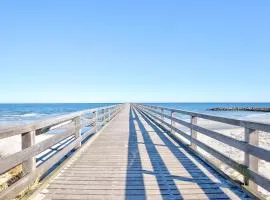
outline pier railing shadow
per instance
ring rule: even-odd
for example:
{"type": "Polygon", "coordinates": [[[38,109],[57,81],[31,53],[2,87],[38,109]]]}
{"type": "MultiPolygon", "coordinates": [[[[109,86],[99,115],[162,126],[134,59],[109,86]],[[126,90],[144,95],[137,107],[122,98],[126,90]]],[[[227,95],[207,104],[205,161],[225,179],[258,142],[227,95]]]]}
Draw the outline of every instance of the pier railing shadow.
{"type": "MultiPolygon", "coordinates": [[[[147,186],[144,181],[144,174],[149,174],[155,176],[157,185],[158,185],[159,191],[163,199],[171,199],[172,195],[176,195],[180,197],[182,196],[177,189],[174,183],[172,178],[170,178],[170,173],[165,164],[162,158],[155,147],[155,144],[154,144],[145,128],[143,126],[134,109],[132,107],[130,110],[130,138],[129,142],[130,148],[129,156],[136,154],[138,159],[140,157],[140,153],[138,147],[139,143],[137,139],[137,134],[141,134],[152,166],[154,171],[148,171],[143,169],[142,166],[141,160],[137,162],[140,167],[140,173],[139,177],[141,178],[141,184],[144,188],[140,191],[138,195],[139,199],[150,199],[146,195],[147,186]],[[134,121],[136,121],[139,127],[139,130],[136,130],[134,121]],[[169,190],[168,183],[170,184],[170,188],[173,188],[173,190],[169,190]]],[[[126,188],[129,188],[130,182],[129,173],[130,175],[132,167],[128,166],[127,173],[127,181],[126,188]]],[[[128,192],[126,192],[126,199],[128,199],[128,192]]],[[[129,158],[129,166],[132,161],[129,158]]]]}
{"type": "Polygon", "coordinates": [[[133,117],[134,113],[134,112],[130,107],[129,114],[129,128],[128,149],[128,163],[126,175],[125,194],[125,198],[126,200],[130,199],[131,196],[134,195],[134,188],[136,188],[136,186],[140,186],[142,190],[136,190],[138,194],[139,199],[146,199],[146,195],[144,185],[144,181],[143,177],[142,168],[141,157],[139,152],[138,141],[136,130],[134,122],[135,118],[133,117]],[[136,176],[134,176],[134,171],[136,174],[136,176]]]}
{"type": "MultiPolygon", "coordinates": [[[[136,132],[134,121],[136,121],[140,130],[139,131],[144,141],[145,147],[150,159],[153,168],[153,172],[145,171],[141,170],[140,176],[143,180],[143,174],[151,174],[155,176],[159,187],[160,193],[163,199],[171,199],[171,197],[178,197],[178,199],[182,199],[183,195],[181,194],[181,190],[179,191],[175,183],[175,180],[186,181],[191,182],[197,184],[200,189],[204,192],[205,196],[210,199],[214,198],[218,195],[223,198],[229,198],[220,187],[222,185],[223,188],[227,186],[221,184],[224,180],[220,179],[223,177],[216,177],[221,183],[214,182],[191,160],[186,156],[183,151],[171,141],[159,127],[141,112],[131,107],[130,114],[130,135],[134,135],[130,138],[135,138],[136,132]],[[168,148],[175,158],[179,161],[179,165],[182,165],[186,171],[190,174],[191,178],[181,176],[173,175],[170,171],[166,166],[165,162],[158,151],[157,146],[153,141],[150,136],[150,131],[147,130],[142,120],[148,124],[168,148]],[[141,118],[138,118],[140,114],[141,118]]],[[[138,141],[133,139],[130,143],[133,148],[129,150],[133,151],[136,150],[137,155],[139,158],[138,141]],[[137,147],[134,150],[134,144],[137,147]]],[[[195,158],[196,161],[203,165],[204,165],[199,158],[195,158]]],[[[243,198],[242,194],[236,194],[239,198],[243,198]]],[[[142,169],[142,164],[140,159],[139,165],[142,169]]],[[[129,184],[129,179],[127,179],[127,187],[129,184]]],[[[140,197],[146,197],[145,191],[143,196],[140,197]]],[[[129,169],[128,167],[127,176],[129,173],[129,169]]],[[[145,189],[145,183],[143,183],[144,187],[145,189]]],[[[130,151],[129,155],[132,154],[130,151]]]]}

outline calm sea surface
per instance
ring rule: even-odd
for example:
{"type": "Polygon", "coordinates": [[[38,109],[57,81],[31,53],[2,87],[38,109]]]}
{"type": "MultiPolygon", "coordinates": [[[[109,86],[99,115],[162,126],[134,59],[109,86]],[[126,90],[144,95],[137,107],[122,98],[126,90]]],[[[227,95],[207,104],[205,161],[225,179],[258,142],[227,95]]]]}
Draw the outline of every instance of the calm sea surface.
{"type": "Polygon", "coordinates": [[[28,123],[37,120],[64,114],[81,110],[94,108],[113,105],[113,103],[50,103],[40,104],[38,103],[34,104],[28,103],[26,104],[0,104],[0,126],[2,123],[2,125],[6,123],[28,123]]]}
{"type": "MultiPolygon", "coordinates": [[[[97,107],[113,105],[112,103],[58,103],[56,104],[0,104],[0,124],[11,123],[26,123],[41,119],[55,116],[68,113],[85,109],[95,108],[97,107]]],[[[168,107],[181,109],[200,112],[208,113],[212,114],[217,115],[227,116],[236,118],[249,116],[252,115],[263,115],[270,116],[270,113],[254,112],[230,111],[207,111],[207,109],[215,107],[270,107],[270,103],[151,103],[151,104],[168,107]]]]}

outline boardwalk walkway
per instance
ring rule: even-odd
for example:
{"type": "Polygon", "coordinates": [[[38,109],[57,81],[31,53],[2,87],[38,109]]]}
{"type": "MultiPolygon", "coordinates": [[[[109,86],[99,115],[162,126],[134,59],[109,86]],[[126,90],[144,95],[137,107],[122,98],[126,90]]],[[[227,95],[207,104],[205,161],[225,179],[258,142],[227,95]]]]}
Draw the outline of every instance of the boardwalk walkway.
{"type": "Polygon", "coordinates": [[[93,140],[91,145],[85,145],[87,146],[77,158],[66,166],[53,178],[43,187],[33,199],[249,199],[249,197],[237,187],[227,181],[200,160],[187,152],[144,115],[128,104],[125,107],[100,134],[93,140]]]}

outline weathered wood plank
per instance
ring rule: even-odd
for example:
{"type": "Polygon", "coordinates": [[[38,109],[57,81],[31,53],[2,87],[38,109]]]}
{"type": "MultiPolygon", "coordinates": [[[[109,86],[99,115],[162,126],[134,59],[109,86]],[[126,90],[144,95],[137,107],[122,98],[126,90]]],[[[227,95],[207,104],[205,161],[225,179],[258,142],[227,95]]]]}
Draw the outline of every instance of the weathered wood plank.
{"type": "MultiPolygon", "coordinates": [[[[35,143],[36,132],[35,131],[32,131],[25,133],[21,135],[21,144],[22,150],[26,149],[27,148],[32,148],[32,147],[35,143]]],[[[27,157],[22,164],[23,172],[23,174],[27,174],[35,170],[36,168],[36,162],[34,157],[27,157]]]]}
{"type": "MultiPolygon", "coordinates": [[[[248,179],[251,180],[262,187],[268,191],[270,191],[270,180],[267,178],[257,173],[256,172],[257,167],[255,166],[254,168],[255,170],[248,169],[245,165],[241,164],[240,164],[232,159],[221,153],[204,143],[199,141],[200,140],[193,139],[193,142],[198,146],[215,157],[216,158],[225,163],[245,176],[247,180],[248,179]]],[[[156,118],[155,116],[148,111],[142,111],[152,118],[156,118]]],[[[176,131],[178,133],[182,136],[186,136],[185,135],[182,131],[179,130],[178,132],[176,131]]],[[[254,145],[257,142],[253,142],[254,145]]],[[[253,187],[257,188],[254,186],[251,187],[255,188],[253,187]]]]}
{"type": "Polygon", "coordinates": [[[23,150],[9,156],[0,159],[0,174],[1,174],[12,168],[34,156],[40,153],[59,142],[70,136],[74,134],[74,128],[70,128],[70,129],[65,130],[65,132],[63,133],[52,136],[52,137],[45,140],[30,147],[23,149],[23,150]]]}
{"type": "MultiPolygon", "coordinates": [[[[72,141],[67,145],[60,148],[61,150],[55,154],[49,159],[34,170],[30,170],[24,177],[0,193],[0,199],[10,199],[14,197],[29,186],[30,186],[53,166],[58,162],[73,149],[81,143],[81,141],[85,139],[90,135],[96,132],[95,128],[92,128],[81,136],[72,141]]],[[[37,144],[33,145],[33,140],[27,140],[27,143],[23,143],[24,150],[7,157],[0,160],[0,171],[3,172],[7,171],[9,168],[14,166],[26,160],[29,160],[29,158],[34,159],[34,155],[41,153],[43,151],[49,147],[53,146],[57,143],[69,137],[75,133],[74,127],[70,128],[66,128],[64,132],[60,134],[56,135],[37,144]]],[[[41,123],[35,123],[35,126],[22,126],[23,130],[32,129],[36,130],[36,128],[42,128],[46,125],[54,126],[60,122],[62,120],[70,120],[70,117],[74,118],[74,116],[79,116],[85,112],[85,111],[74,113],[68,115],[63,116],[55,118],[56,122],[46,121],[46,120],[41,123]]],[[[118,106],[111,118],[113,118],[120,110],[120,106],[118,106]]],[[[84,125],[76,125],[77,130],[83,126],[84,125]]],[[[110,106],[109,112],[111,108],[115,108],[117,106],[110,106]]],[[[8,132],[3,132],[6,137],[11,135],[5,135],[8,132]]],[[[27,136],[24,131],[23,137],[27,136]]],[[[14,131],[17,129],[11,129],[14,131]]],[[[88,110],[86,112],[90,112],[88,110]]],[[[20,134],[21,132],[17,133],[20,134]]]]}
{"type": "MultiPolygon", "coordinates": [[[[212,171],[215,178],[211,177],[204,173],[204,170],[210,170],[208,166],[199,161],[200,167],[190,159],[182,149],[171,141],[169,137],[158,130],[159,128],[148,122],[139,112],[128,105],[124,109],[110,125],[106,127],[96,140],[74,161],[63,168],[57,176],[50,181],[44,190],[39,191],[38,197],[46,199],[117,199],[209,199],[214,198],[237,199],[237,193],[245,194],[238,188],[231,185],[212,171]],[[223,186],[227,190],[222,190],[223,186]]],[[[170,123],[164,122],[164,126],[172,127],[170,123]]],[[[179,131],[174,126],[172,130],[179,131]]],[[[188,138],[191,136],[184,133],[188,138]]]]}
{"type": "MultiPolygon", "coordinates": [[[[186,122],[180,119],[164,114],[164,118],[165,117],[172,120],[193,130],[212,138],[224,143],[228,145],[236,148],[263,160],[270,162],[270,151],[266,149],[241,141],[219,133],[205,128],[199,126],[191,123],[186,122]]],[[[149,111],[160,114],[161,113],[148,109],[149,111]]]]}

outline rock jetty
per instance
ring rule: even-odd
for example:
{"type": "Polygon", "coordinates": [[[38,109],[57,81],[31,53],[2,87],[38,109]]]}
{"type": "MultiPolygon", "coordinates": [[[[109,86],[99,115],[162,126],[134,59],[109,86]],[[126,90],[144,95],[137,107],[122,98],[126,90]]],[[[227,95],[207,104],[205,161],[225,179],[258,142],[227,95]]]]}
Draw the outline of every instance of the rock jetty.
{"type": "Polygon", "coordinates": [[[270,108],[269,107],[265,108],[255,107],[214,107],[216,108],[211,108],[206,110],[215,111],[249,111],[264,112],[270,112],[270,108]]]}

